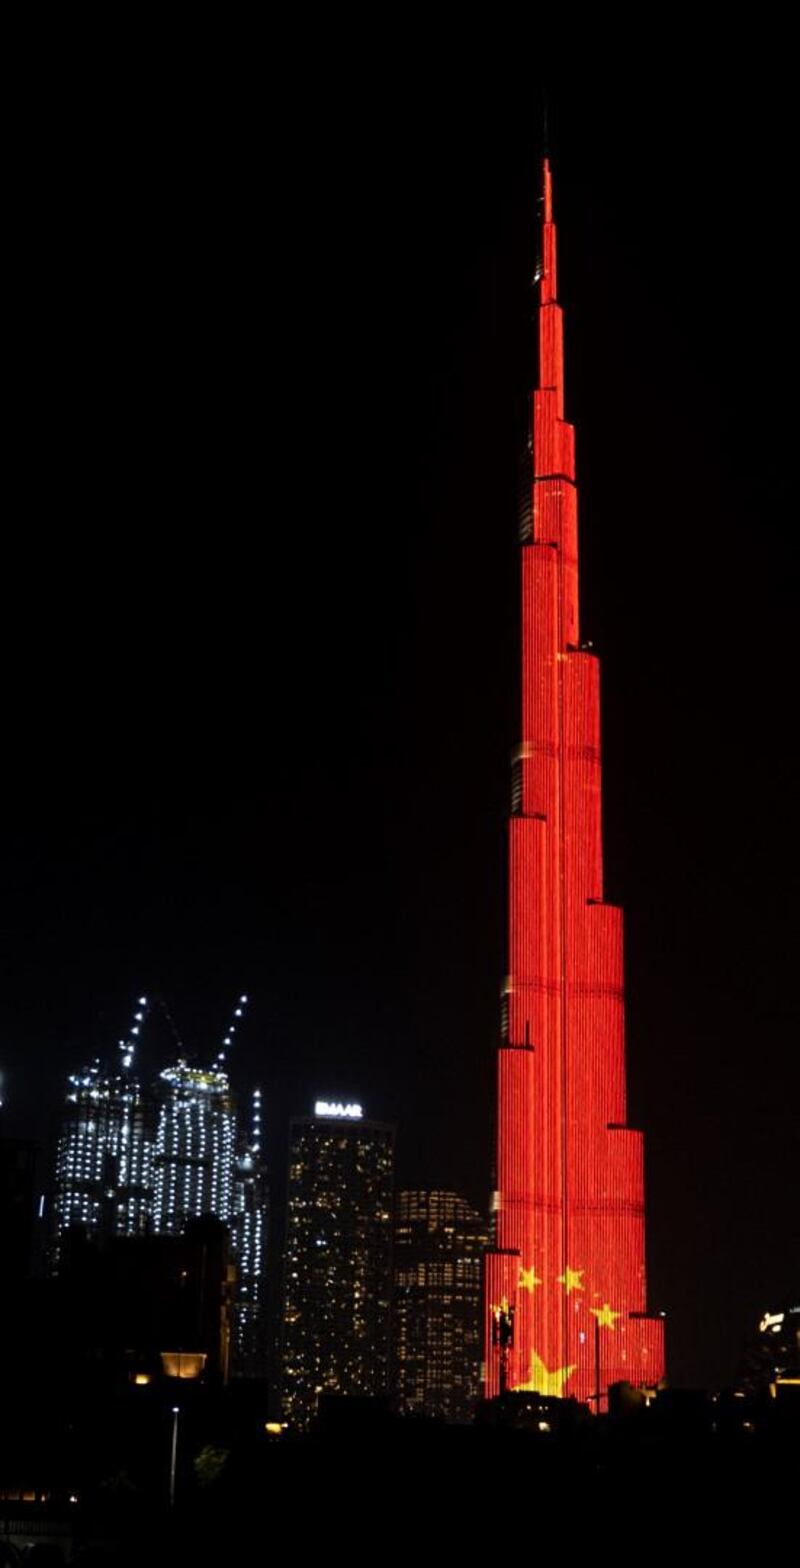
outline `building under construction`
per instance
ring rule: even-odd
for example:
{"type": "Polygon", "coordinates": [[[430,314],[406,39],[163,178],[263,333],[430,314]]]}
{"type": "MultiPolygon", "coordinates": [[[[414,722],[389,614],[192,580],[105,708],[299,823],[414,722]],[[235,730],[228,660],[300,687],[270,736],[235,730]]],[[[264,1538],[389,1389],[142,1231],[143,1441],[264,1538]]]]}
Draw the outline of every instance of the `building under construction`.
{"type": "Polygon", "coordinates": [[[139,998],[129,1034],[119,1042],[110,1062],[99,1059],[68,1079],[56,1158],[54,1202],[53,1267],[58,1272],[67,1231],[78,1226],[91,1237],[183,1235],[191,1222],[210,1215],[227,1225],[237,1272],[232,1338],[232,1370],[239,1375],[264,1375],[266,1337],[264,1325],[268,1187],[261,1140],[261,1091],[255,1090],[247,1127],[240,1127],[226,1060],[248,1000],[239,996],[221,1046],[210,1065],[200,1065],[183,1055],[146,1082],[141,1075],[136,1055],[149,1004],[145,997],[139,998]]]}

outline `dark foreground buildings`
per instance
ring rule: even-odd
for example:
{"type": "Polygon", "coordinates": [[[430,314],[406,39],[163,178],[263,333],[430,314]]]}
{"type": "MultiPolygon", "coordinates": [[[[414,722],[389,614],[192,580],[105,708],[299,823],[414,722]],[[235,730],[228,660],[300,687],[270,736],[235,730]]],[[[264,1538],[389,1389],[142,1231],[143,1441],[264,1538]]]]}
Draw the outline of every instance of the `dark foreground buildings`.
{"type": "Polygon", "coordinates": [[[2,1249],[0,1275],[5,1281],[4,1288],[7,1294],[20,1291],[35,1262],[37,1222],[36,1217],[41,1210],[36,1201],[35,1187],[38,1161],[37,1147],[31,1140],[4,1137],[0,1119],[0,1245],[2,1249]]]}
{"type": "Polygon", "coordinates": [[[739,1371],[741,1387],[751,1394],[768,1391],[772,1398],[790,1398],[796,1401],[800,1399],[800,1291],[795,1297],[789,1299],[780,1307],[766,1311],[760,1319],[757,1330],[749,1339],[739,1371]]]}
{"type": "Polygon", "coordinates": [[[360,1106],[318,1102],[315,1115],[292,1121],[290,1135],[282,1322],[282,1402],[284,1419],[301,1430],[313,1422],[321,1395],[387,1396],[390,1379],[390,1320],[392,1281],[393,1128],[364,1118],[360,1106]]]}
{"type": "Polygon", "coordinates": [[[94,1382],[109,1393],[125,1387],[147,1388],[166,1377],[182,1381],[201,1379],[206,1386],[222,1387],[229,1379],[234,1317],[235,1268],[231,1259],[229,1232],[224,1224],[210,1216],[191,1220],[182,1234],[135,1237],[90,1238],[78,1230],[70,1232],[63,1248],[59,1278],[52,1284],[62,1337],[61,1354],[65,1366],[72,1363],[85,1390],[94,1382]]]}

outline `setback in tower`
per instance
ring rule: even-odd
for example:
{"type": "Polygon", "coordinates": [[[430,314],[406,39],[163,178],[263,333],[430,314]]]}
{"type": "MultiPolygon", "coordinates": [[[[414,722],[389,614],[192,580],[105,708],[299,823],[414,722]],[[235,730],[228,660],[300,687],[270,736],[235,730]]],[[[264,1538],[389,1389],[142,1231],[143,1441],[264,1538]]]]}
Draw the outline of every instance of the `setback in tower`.
{"type": "Polygon", "coordinates": [[[522,515],[522,732],[513,767],[509,852],[509,972],[504,989],[498,1067],[496,1246],[487,1256],[485,1344],[486,1394],[513,1390],[590,1400],[603,1409],[609,1385],[621,1380],[652,1386],[664,1373],[664,1321],[646,1311],[643,1139],[626,1121],[622,911],[603,899],[599,661],[580,641],[574,427],[564,419],[563,314],[557,301],[556,242],[549,162],[544,160],[538,319],[539,387],[533,392],[522,515]]]}

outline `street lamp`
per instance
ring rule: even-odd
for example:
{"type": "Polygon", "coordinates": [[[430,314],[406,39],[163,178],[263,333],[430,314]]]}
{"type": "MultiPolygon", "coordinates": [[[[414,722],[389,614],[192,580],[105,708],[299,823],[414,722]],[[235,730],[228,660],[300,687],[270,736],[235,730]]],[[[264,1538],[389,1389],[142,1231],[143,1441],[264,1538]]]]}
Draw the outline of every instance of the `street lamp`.
{"type": "Polygon", "coordinates": [[[175,1501],[177,1452],[178,1436],[179,1407],[175,1406],[172,1409],[172,1431],[171,1450],[169,1496],[169,1507],[174,1509],[175,1501]]]}

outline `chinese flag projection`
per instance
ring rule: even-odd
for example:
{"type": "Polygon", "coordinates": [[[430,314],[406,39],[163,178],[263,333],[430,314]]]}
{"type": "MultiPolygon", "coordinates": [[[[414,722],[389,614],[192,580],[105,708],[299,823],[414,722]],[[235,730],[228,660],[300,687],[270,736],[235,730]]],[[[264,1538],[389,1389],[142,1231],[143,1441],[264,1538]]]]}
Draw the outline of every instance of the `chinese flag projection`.
{"type": "Polygon", "coordinates": [[[514,763],[509,846],[509,959],[499,1054],[496,1245],[486,1260],[485,1393],[515,1390],[577,1398],[603,1409],[610,1383],[654,1384],[664,1372],[663,1321],[646,1313],[643,1136],[626,1125],[622,913],[603,899],[599,663],[580,641],[574,429],[564,418],[562,309],[557,301],[556,244],[549,163],[545,160],[538,319],[539,385],[534,393],[521,518],[522,737],[514,763]]]}

